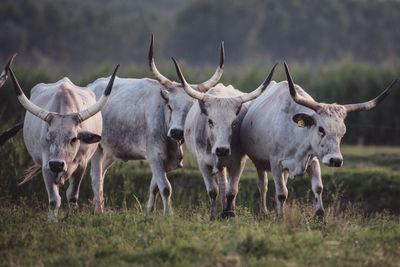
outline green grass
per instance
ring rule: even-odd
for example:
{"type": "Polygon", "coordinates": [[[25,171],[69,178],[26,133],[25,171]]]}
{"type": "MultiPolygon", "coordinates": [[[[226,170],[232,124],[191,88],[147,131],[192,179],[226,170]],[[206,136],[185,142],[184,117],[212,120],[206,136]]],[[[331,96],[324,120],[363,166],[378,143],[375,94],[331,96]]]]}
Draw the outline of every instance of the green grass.
{"type": "Polygon", "coordinates": [[[282,220],[278,220],[273,213],[267,218],[261,218],[244,207],[240,207],[237,218],[212,222],[208,222],[207,205],[203,204],[192,210],[176,209],[173,216],[163,217],[159,214],[148,217],[135,209],[121,210],[108,210],[104,215],[92,216],[89,208],[85,206],[79,214],[66,218],[62,212],[57,223],[46,223],[47,212],[20,205],[0,206],[0,261],[2,266],[39,266],[43,265],[72,266],[236,266],[335,266],[356,266],[375,265],[396,266],[400,260],[400,217],[382,213],[364,217],[359,214],[357,210],[349,208],[341,211],[332,206],[327,209],[328,215],[325,224],[312,219],[312,207],[293,201],[286,207],[286,217],[282,220]]]}
{"type": "Polygon", "coordinates": [[[62,191],[63,205],[60,210],[58,223],[47,223],[47,194],[40,176],[22,187],[16,186],[17,179],[30,161],[20,140],[16,139],[0,148],[0,152],[5,161],[0,162],[0,265],[5,266],[101,266],[112,265],[121,266],[324,266],[398,266],[400,259],[400,147],[375,147],[341,146],[345,164],[342,168],[322,167],[324,187],[323,197],[327,216],[324,223],[313,220],[315,209],[309,180],[306,175],[288,181],[289,197],[284,220],[278,220],[275,215],[274,186],[272,177],[269,173],[268,207],[271,213],[264,219],[258,215],[258,201],[259,197],[254,166],[249,160],[240,183],[237,217],[229,220],[209,221],[207,195],[201,175],[192,157],[186,152],[184,162],[185,168],[168,173],[173,188],[172,203],[173,216],[163,218],[161,200],[157,201],[157,214],[146,217],[145,212],[151,173],[146,162],[115,163],[109,170],[105,181],[106,213],[99,216],[92,215],[90,178],[87,172],[81,188],[80,199],[80,213],[66,218],[65,185],[62,191]]]}

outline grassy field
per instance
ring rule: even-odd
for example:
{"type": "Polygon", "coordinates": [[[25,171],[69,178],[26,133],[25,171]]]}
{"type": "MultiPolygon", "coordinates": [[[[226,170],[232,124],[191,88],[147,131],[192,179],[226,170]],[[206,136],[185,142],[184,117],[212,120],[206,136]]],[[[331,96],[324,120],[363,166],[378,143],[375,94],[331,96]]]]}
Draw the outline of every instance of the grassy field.
{"type": "Polygon", "coordinates": [[[339,212],[330,206],[326,223],[317,222],[309,215],[313,207],[292,202],[287,206],[285,219],[278,221],[273,214],[268,218],[259,218],[244,207],[240,207],[239,217],[225,221],[208,222],[207,206],[201,205],[193,210],[176,209],[174,216],[166,218],[159,215],[148,217],[136,209],[120,210],[109,210],[105,215],[93,216],[87,207],[76,216],[63,219],[54,224],[46,223],[46,213],[24,206],[3,206],[0,210],[0,221],[2,226],[0,232],[0,255],[3,266],[40,266],[44,265],[69,266],[192,266],[335,266],[378,266],[398,266],[400,259],[400,218],[383,213],[367,217],[361,216],[356,209],[349,208],[339,212]]]}
{"type": "Polygon", "coordinates": [[[9,162],[0,169],[2,182],[0,202],[0,266],[46,266],[50,265],[87,266],[125,265],[134,266],[335,266],[398,266],[400,259],[400,147],[369,147],[343,146],[345,165],[340,169],[322,167],[323,180],[325,187],[323,195],[327,216],[324,223],[314,220],[314,206],[308,177],[298,177],[288,182],[289,198],[284,219],[278,220],[274,212],[273,181],[269,178],[268,206],[271,212],[266,219],[258,215],[258,194],[255,169],[249,160],[240,183],[237,218],[209,222],[207,197],[201,176],[189,154],[185,154],[185,168],[171,172],[169,176],[174,190],[172,198],[173,216],[163,217],[159,211],[154,216],[146,216],[145,211],[148,187],[151,174],[146,163],[132,162],[127,164],[117,163],[109,170],[105,183],[107,213],[99,216],[92,216],[90,177],[85,177],[81,190],[80,213],[66,218],[66,207],[64,202],[57,223],[47,223],[47,196],[40,176],[24,187],[14,187],[22,165],[28,166],[29,161],[20,156],[25,151],[18,138],[0,149],[2,155],[8,154],[9,162]]]}

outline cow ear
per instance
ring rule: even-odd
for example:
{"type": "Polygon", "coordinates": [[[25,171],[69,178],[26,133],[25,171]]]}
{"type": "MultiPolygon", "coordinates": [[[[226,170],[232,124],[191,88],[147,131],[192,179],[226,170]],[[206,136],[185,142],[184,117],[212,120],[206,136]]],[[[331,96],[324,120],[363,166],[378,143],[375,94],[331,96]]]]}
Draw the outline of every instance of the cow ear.
{"type": "Polygon", "coordinates": [[[241,103],[236,111],[236,116],[240,113],[242,106],[242,105],[241,103]]]}
{"type": "Polygon", "coordinates": [[[161,89],[160,88],[160,93],[162,98],[168,103],[169,101],[169,92],[167,90],[161,89]]]}
{"type": "Polygon", "coordinates": [[[299,113],[293,116],[293,121],[298,124],[299,127],[310,127],[313,125],[315,125],[315,121],[313,117],[304,113],[299,113]]]}
{"type": "Polygon", "coordinates": [[[50,127],[53,119],[54,119],[54,115],[50,113],[49,114],[46,120],[46,121],[49,125],[50,127]]]}
{"type": "Polygon", "coordinates": [[[200,100],[198,100],[199,105],[200,107],[201,113],[207,116],[208,116],[208,113],[204,102],[200,100]]]}
{"type": "Polygon", "coordinates": [[[81,141],[87,144],[90,144],[99,142],[101,140],[101,136],[98,135],[87,131],[82,131],[84,132],[79,132],[77,138],[81,141]]]}

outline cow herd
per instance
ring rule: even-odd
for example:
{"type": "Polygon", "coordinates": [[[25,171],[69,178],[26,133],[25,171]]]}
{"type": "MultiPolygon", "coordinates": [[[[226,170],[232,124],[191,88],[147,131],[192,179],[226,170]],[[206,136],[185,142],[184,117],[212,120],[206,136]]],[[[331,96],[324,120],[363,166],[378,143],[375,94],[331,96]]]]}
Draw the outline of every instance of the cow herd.
{"type": "MultiPolygon", "coordinates": [[[[286,187],[288,177],[292,178],[307,172],[316,201],[316,216],[323,220],[324,212],[322,200],[323,187],[319,162],[332,167],[341,167],[344,161],[340,151],[340,142],[346,131],[344,120],[347,113],[371,109],[386,97],[397,81],[392,82],[378,97],[365,103],[343,105],[318,103],[293,81],[288,66],[284,64],[287,80],[277,83],[272,78],[276,64],[260,86],[250,93],[244,93],[229,85],[217,84],[222,75],[224,66],[224,44],[221,43],[220,62],[214,75],[208,80],[200,84],[191,84],[186,81],[176,60],[172,57],[180,82],[171,81],[157,70],[154,58],[154,42],[152,37],[149,52],[149,63],[150,71],[156,80],[146,78],[138,79],[116,77],[118,66],[110,77],[97,79],[85,87],[76,86],[67,77],[53,84],[38,84],[32,88],[30,100],[25,96],[11,68],[15,55],[11,57],[0,77],[0,88],[10,74],[18,101],[27,110],[23,126],[23,134],[26,147],[34,162],[22,184],[41,172],[48,192],[50,222],[55,220],[61,203],[59,189],[68,179],[67,199],[69,206],[68,214],[76,212],[80,185],[88,163],[91,160],[91,175],[94,198],[94,213],[104,212],[103,184],[106,172],[115,160],[147,160],[152,171],[147,212],[154,212],[157,193],[161,195],[164,215],[169,214],[169,203],[172,191],[166,172],[182,167],[182,146],[184,142],[197,162],[203,177],[210,203],[210,220],[217,217],[217,196],[221,195],[222,207],[221,217],[234,216],[238,184],[248,156],[257,168],[261,213],[266,215],[267,171],[271,171],[275,186],[277,212],[280,217],[289,192],[286,187]]],[[[9,139],[21,128],[21,123],[2,135],[1,139],[9,139]]]]}

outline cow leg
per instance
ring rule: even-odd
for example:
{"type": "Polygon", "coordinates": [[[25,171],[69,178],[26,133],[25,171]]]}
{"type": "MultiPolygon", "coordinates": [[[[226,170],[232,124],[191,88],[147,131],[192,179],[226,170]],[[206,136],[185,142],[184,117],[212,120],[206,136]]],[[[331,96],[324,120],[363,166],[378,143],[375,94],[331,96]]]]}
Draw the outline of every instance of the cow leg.
{"type": "Polygon", "coordinates": [[[61,203],[61,198],[59,194],[59,185],[55,184],[55,179],[54,175],[50,170],[45,168],[46,167],[42,167],[44,180],[48,194],[49,204],[49,221],[51,222],[56,221],[59,207],[60,207],[61,203]]]}
{"type": "Polygon", "coordinates": [[[156,203],[157,195],[159,191],[156,180],[152,178],[150,188],[150,192],[149,199],[147,207],[147,215],[149,215],[155,211],[156,209],[156,203]]]}
{"type": "Polygon", "coordinates": [[[271,162],[271,169],[274,180],[275,186],[276,195],[275,195],[277,207],[277,213],[279,218],[283,218],[283,210],[285,202],[288,196],[288,191],[286,185],[286,184],[288,173],[287,171],[282,172],[282,171],[277,164],[272,164],[271,162]]]}
{"type": "Polygon", "coordinates": [[[104,204],[103,189],[105,173],[115,160],[115,158],[107,153],[104,153],[102,148],[99,145],[96,151],[91,160],[91,169],[92,185],[92,189],[94,193],[94,197],[93,201],[95,206],[94,211],[95,214],[104,213],[104,204]]]}
{"type": "Polygon", "coordinates": [[[163,203],[163,215],[166,216],[169,214],[169,205],[170,197],[172,193],[172,188],[168,179],[165,171],[163,162],[160,157],[156,156],[157,157],[149,157],[147,158],[153,175],[152,178],[156,183],[157,186],[160,191],[160,193],[163,203]]]}
{"type": "Polygon", "coordinates": [[[212,176],[212,168],[208,165],[203,163],[199,163],[199,168],[202,174],[204,182],[205,182],[207,192],[209,197],[210,203],[210,220],[214,220],[216,218],[217,210],[217,199],[219,191],[218,187],[212,176]]]}
{"type": "Polygon", "coordinates": [[[266,215],[269,213],[268,212],[266,204],[266,196],[268,189],[267,165],[267,163],[265,162],[253,161],[254,164],[257,170],[258,178],[258,183],[257,183],[260,195],[260,211],[261,215],[266,215]]]}
{"type": "Polygon", "coordinates": [[[236,208],[236,199],[238,192],[238,184],[242,173],[244,168],[247,157],[243,156],[245,157],[237,157],[233,158],[232,163],[229,168],[229,180],[228,189],[226,195],[227,203],[226,208],[223,213],[227,216],[235,216],[234,212],[236,208]]]}
{"type": "Polygon", "coordinates": [[[78,203],[80,185],[87,166],[87,165],[86,161],[85,164],[82,164],[78,166],[78,167],[72,175],[69,182],[69,186],[67,190],[67,198],[69,207],[68,216],[73,214],[73,213],[77,212],[78,208],[78,203]]]}
{"type": "Polygon", "coordinates": [[[103,150],[100,145],[99,145],[91,159],[91,168],[90,173],[92,181],[92,188],[94,195],[93,201],[94,205],[94,212],[95,214],[102,213],[103,211],[103,199],[102,186],[103,182],[102,181],[102,166],[103,154],[103,150]]]}
{"type": "Polygon", "coordinates": [[[323,206],[322,197],[323,186],[321,176],[321,172],[320,165],[318,159],[314,157],[310,161],[306,170],[310,178],[313,192],[316,200],[316,212],[315,216],[317,217],[321,220],[323,220],[325,213],[323,206]]]}
{"type": "Polygon", "coordinates": [[[221,172],[218,173],[218,179],[219,193],[221,200],[221,204],[222,210],[226,210],[226,193],[227,177],[226,168],[223,168],[221,172]]]}
{"type": "Polygon", "coordinates": [[[102,212],[104,212],[104,198],[103,193],[104,181],[105,175],[109,167],[115,162],[115,158],[113,155],[106,153],[105,152],[103,157],[102,164],[102,172],[100,181],[99,186],[99,198],[101,206],[102,212]]]}

